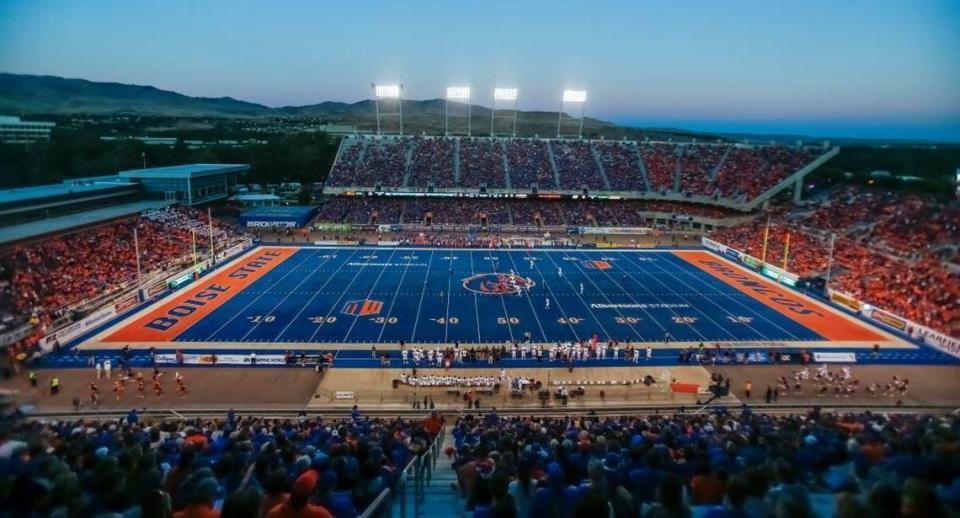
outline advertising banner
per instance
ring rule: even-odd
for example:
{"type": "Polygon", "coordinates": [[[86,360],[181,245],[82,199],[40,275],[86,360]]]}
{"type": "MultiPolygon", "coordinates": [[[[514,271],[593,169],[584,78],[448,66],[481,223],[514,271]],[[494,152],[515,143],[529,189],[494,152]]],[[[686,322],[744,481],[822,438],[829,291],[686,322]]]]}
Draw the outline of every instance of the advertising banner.
{"type": "MultiPolygon", "coordinates": [[[[183,354],[183,364],[188,365],[250,365],[252,361],[250,355],[238,354],[183,354]]],[[[283,354],[279,354],[256,355],[256,365],[286,365],[286,360],[283,354]]],[[[175,354],[163,353],[165,354],[157,354],[155,358],[158,364],[177,364],[177,359],[175,354]]]]}
{"type": "Polygon", "coordinates": [[[856,363],[856,357],[854,353],[848,352],[813,352],[814,362],[821,363],[856,363]]]}
{"type": "Polygon", "coordinates": [[[888,312],[874,308],[870,312],[870,318],[900,331],[906,331],[907,327],[907,321],[888,312]]]}
{"type": "Polygon", "coordinates": [[[116,314],[120,314],[127,309],[136,306],[139,302],[139,294],[135,292],[121,299],[114,304],[114,309],[116,314]]]}
{"type": "Polygon", "coordinates": [[[860,312],[862,308],[862,304],[857,300],[845,294],[832,290],[829,291],[830,300],[836,304],[847,308],[855,312],[860,312]]]}

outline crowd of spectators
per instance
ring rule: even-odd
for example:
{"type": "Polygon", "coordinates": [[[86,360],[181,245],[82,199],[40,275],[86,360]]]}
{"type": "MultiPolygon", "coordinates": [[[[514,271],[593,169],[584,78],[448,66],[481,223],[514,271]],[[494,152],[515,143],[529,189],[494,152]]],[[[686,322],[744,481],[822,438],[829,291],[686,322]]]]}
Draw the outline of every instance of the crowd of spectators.
{"type": "Polygon", "coordinates": [[[442,137],[428,138],[417,137],[413,139],[414,151],[410,172],[410,184],[419,187],[426,187],[431,186],[443,188],[454,187],[454,140],[442,137]]]}
{"type": "Polygon", "coordinates": [[[730,147],[724,145],[685,145],[679,146],[679,189],[681,193],[688,195],[710,195],[709,188],[714,170],[718,167],[730,147]]]}
{"type": "Polygon", "coordinates": [[[581,189],[585,187],[594,191],[607,189],[604,179],[590,142],[584,141],[556,141],[551,145],[561,186],[567,189],[581,189]]]}
{"type": "Polygon", "coordinates": [[[769,146],[747,147],[708,143],[619,142],[523,139],[497,139],[466,137],[399,137],[394,139],[364,140],[347,139],[327,181],[328,186],[345,186],[351,185],[396,187],[404,185],[407,153],[412,149],[410,155],[408,187],[421,188],[429,187],[502,188],[528,189],[535,184],[542,190],[558,189],[575,190],[579,189],[673,193],[746,201],[761,194],[815,159],[819,152],[811,149],[773,145],[769,146]]]}
{"type": "Polygon", "coordinates": [[[371,187],[379,185],[389,187],[398,187],[404,184],[406,171],[406,160],[411,140],[407,139],[387,140],[367,141],[359,162],[355,170],[355,184],[359,186],[367,186],[371,187]]]}
{"type": "Polygon", "coordinates": [[[597,152],[612,191],[647,191],[639,164],[639,157],[636,144],[627,142],[613,142],[611,143],[595,143],[594,148],[597,152]]]}
{"type": "Polygon", "coordinates": [[[321,207],[318,221],[324,223],[378,224],[423,223],[427,212],[431,214],[434,223],[471,225],[480,223],[480,215],[485,215],[488,224],[540,225],[545,226],[567,225],[590,226],[643,226],[652,224],[655,212],[660,219],[665,215],[683,220],[688,217],[697,216],[720,219],[743,214],[720,207],[677,202],[630,200],[623,201],[573,200],[552,201],[493,198],[461,198],[451,199],[439,198],[335,197],[321,207]]]}
{"type": "Polygon", "coordinates": [[[733,147],[718,168],[714,182],[714,192],[720,196],[745,201],[756,197],[808,164],[817,157],[818,152],[810,149],[779,146],[750,147],[733,147]]]}
{"type": "Polygon", "coordinates": [[[677,146],[663,143],[645,143],[640,146],[640,150],[650,185],[652,191],[661,193],[675,190],[676,175],[679,167],[677,152],[677,146]]]}
{"type": "Polygon", "coordinates": [[[123,420],[103,422],[69,421],[25,421],[5,425],[0,435],[0,500],[4,501],[0,516],[52,516],[233,517],[291,517],[298,516],[356,518],[385,488],[395,486],[400,473],[415,456],[427,449],[443,424],[436,416],[422,422],[366,418],[355,407],[352,418],[333,420],[317,418],[275,419],[236,416],[231,410],[226,419],[145,422],[133,411],[123,420]]]}
{"type": "Polygon", "coordinates": [[[528,139],[507,140],[506,148],[512,187],[516,189],[528,189],[535,184],[541,189],[556,189],[557,187],[552,168],[549,159],[547,146],[544,141],[528,139]]]}
{"type": "Polygon", "coordinates": [[[596,516],[625,517],[711,517],[832,516],[854,518],[866,516],[915,518],[952,515],[960,511],[960,451],[957,447],[960,419],[955,416],[923,416],[862,413],[839,415],[815,412],[807,415],[777,416],[757,414],[745,408],[739,415],[718,411],[713,414],[567,418],[535,417],[466,416],[459,419],[452,431],[456,444],[446,450],[457,473],[459,491],[473,516],[550,517],[596,516]]]}
{"type": "MultiPolygon", "coordinates": [[[[31,319],[40,324],[48,324],[65,313],[68,307],[89,298],[105,296],[122,289],[135,279],[138,271],[133,233],[137,231],[141,272],[146,273],[171,267],[192,253],[193,231],[197,232],[197,248],[208,249],[210,225],[205,212],[183,207],[176,207],[147,212],[140,216],[46,238],[33,242],[10,246],[0,251],[0,306],[21,318],[20,322],[31,319]]],[[[214,240],[222,243],[238,234],[219,223],[214,223],[214,240]]]]}
{"type": "Polygon", "coordinates": [[[346,140],[340,153],[336,160],[332,169],[326,181],[326,185],[333,186],[353,186],[358,185],[355,175],[358,163],[365,144],[358,141],[346,140]]]}
{"type": "MultiPolygon", "coordinates": [[[[830,287],[877,307],[952,336],[960,336],[960,275],[946,262],[955,258],[955,246],[960,240],[960,214],[955,207],[938,204],[928,199],[845,186],[820,199],[773,218],[767,240],[766,261],[782,267],[787,235],[791,236],[786,269],[803,277],[825,276],[830,262],[831,235],[833,240],[833,260],[830,287]],[[949,251],[946,255],[939,253],[945,248],[949,251]]],[[[745,224],[715,232],[710,238],[761,259],[766,220],[762,218],[745,224]]]]}
{"type": "Polygon", "coordinates": [[[482,186],[489,188],[506,188],[505,157],[503,143],[499,140],[475,138],[463,138],[459,140],[460,152],[460,185],[469,188],[478,188],[482,186]]]}

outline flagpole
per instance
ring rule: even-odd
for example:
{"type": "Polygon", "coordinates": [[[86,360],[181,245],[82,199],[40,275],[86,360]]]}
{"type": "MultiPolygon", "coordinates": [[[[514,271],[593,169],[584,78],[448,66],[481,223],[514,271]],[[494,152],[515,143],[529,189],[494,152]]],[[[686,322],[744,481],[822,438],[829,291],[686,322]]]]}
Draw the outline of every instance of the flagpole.
{"type": "Polygon", "coordinates": [[[136,261],[137,277],[137,281],[138,289],[142,289],[142,281],[141,264],[139,248],[138,237],[138,231],[136,227],[134,227],[133,232],[135,251],[136,261]]]}
{"type": "Polygon", "coordinates": [[[766,263],[765,258],[766,260],[768,242],[770,225],[770,216],[768,215],[765,227],[764,236],[762,247],[762,252],[761,263],[765,268],[766,263]]]}
{"type": "Polygon", "coordinates": [[[208,207],[208,218],[209,230],[210,248],[211,264],[214,264],[216,259],[214,241],[213,229],[211,211],[210,207],[208,207]]]}
{"type": "Polygon", "coordinates": [[[198,272],[197,261],[197,255],[196,232],[195,227],[192,231],[192,238],[193,256],[194,270],[195,276],[198,272]]]}
{"type": "Polygon", "coordinates": [[[826,276],[825,285],[825,292],[829,289],[829,285],[831,278],[832,272],[832,268],[835,246],[835,242],[836,234],[831,232],[830,240],[830,244],[826,276]]]}
{"type": "Polygon", "coordinates": [[[790,237],[791,235],[789,230],[786,235],[784,250],[783,265],[782,267],[783,271],[787,271],[787,266],[789,250],[790,237]]]}

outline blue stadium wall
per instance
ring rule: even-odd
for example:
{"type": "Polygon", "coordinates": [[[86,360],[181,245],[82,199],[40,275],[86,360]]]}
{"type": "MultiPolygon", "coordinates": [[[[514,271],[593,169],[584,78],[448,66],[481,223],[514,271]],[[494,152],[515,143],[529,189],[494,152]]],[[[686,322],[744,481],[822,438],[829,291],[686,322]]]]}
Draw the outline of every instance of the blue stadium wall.
{"type": "Polygon", "coordinates": [[[318,212],[317,207],[298,207],[268,206],[266,207],[258,207],[241,213],[239,217],[240,226],[248,228],[295,228],[304,227],[318,212]]]}

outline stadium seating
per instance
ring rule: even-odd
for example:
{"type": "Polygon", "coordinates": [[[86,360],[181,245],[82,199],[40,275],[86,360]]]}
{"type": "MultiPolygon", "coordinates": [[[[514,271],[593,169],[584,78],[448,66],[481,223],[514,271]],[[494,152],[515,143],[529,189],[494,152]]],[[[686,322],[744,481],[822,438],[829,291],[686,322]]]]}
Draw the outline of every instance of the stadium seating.
{"type": "Polygon", "coordinates": [[[506,188],[505,158],[503,146],[501,140],[472,138],[460,139],[460,186],[470,188],[478,188],[482,186],[489,188],[506,188]]]}
{"type": "Polygon", "coordinates": [[[449,188],[454,186],[454,140],[440,137],[432,138],[418,138],[414,138],[414,153],[411,168],[410,182],[412,186],[449,188]]]}
{"type": "Polygon", "coordinates": [[[334,420],[317,418],[273,419],[228,415],[227,419],[142,422],[134,410],[123,420],[102,422],[67,421],[53,422],[22,421],[4,429],[1,480],[4,502],[2,514],[15,516],[163,516],[164,500],[169,499],[176,516],[221,516],[219,501],[225,516],[295,516],[357,517],[385,488],[396,486],[400,473],[415,456],[428,448],[436,432],[426,422],[367,418],[356,412],[353,418],[334,420]]]}
{"type": "Polygon", "coordinates": [[[682,216],[698,216],[714,218],[721,218],[743,214],[732,210],[714,206],[662,201],[541,201],[510,199],[457,198],[455,202],[446,199],[334,197],[321,207],[318,220],[323,223],[382,224],[409,223],[423,223],[426,211],[433,215],[432,222],[439,224],[479,224],[479,214],[488,214],[487,223],[498,224],[533,225],[537,223],[537,213],[541,225],[626,226],[642,226],[652,223],[640,213],[654,212],[682,216]]]}
{"type": "Polygon", "coordinates": [[[527,190],[535,185],[541,190],[603,190],[681,194],[743,203],[752,200],[817,158],[820,150],[780,146],[748,146],[708,143],[622,142],[525,139],[497,139],[469,137],[396,137],[371,139],[345,138],[325,184],[332,187],[363,186],[426,188],[507,188],[527,190]],[[405,178],[409,164],[409,179],[405,178]]]}
{"type": "Polygon", "coordinates": [[[356,168],[355,179],[355,185],[372,187],[379,185],[390,187],[398,187],[402,185],[405,179],[406,167],[406,157],[409,150],[410,141],[406,139],[393,141],[387,140],[368,141],[356,168]]]}
{"type": "MultiPolygon", "coordinates": [[[[145,273],[169,268],[192,253],[192,231],[197,230],[197,247],[205,251],[209,244],[209,222],[205,212],[185,207],[175,207],[146,212],[137,218],[120,221],[7,248],[0,258],[0,276],[4,281],[0,286],[0,307],[9,308],[22,319],[35,314],[44,324],[64,315],[68,307],[85,299],[106,295],[121,289],[136,278],[137,270],[133,231],[137,230],[139,243],[141,271],[145,273]]],[[[240,234],[215,220],[214,225],[214,239],[223,245],[240,234]]]]}
{"type": "Polygon", "coordinates": [[[508,162],[513,188],[518,189],[529,189],[533,184],[542,189],[556,189],[557,187],[548,156],[548,151],[544,141],[524,139],[522,140],[510,140],[506,144],[508,162]]]}
{"type": "Polygon", "coordinates": [[[676,146],[661,143],[657,144],[642,144],[640,150],[652,191],[661,193],[674,190],[676,173],[678,166],[676,151],[676,146]]]}
{"type": "Polygon", "coordinates": [[[565,418],[537,417],[512,418],[467,416],[460,418],[452,431],[457,445],[449,450],[466,510],[477,516],[675,516],[947,516],[957,511],[957,465],[954,444],[959,418],[900,415],[812,413],[808,415],[772,416],[745,411],[738,415],[719,412],[713,415],[565,418]]]}
{"type": "Polygon", "coordinates": [[[639,167],[639,157],[636,144],[624,142],[616,143],[596,143],[593,149],[596,149],[612,190],[617,191],[647,191],[642,174],[639,167]]]}
{"type": "Polygon", "coordinates": [[[579,189],[585,187],[591,190],[606,190],[604,179],[590,143],[585,141],[557,141],[552,144],[552,148],[561,186],[565,188],[579,189]]]}
{"type": "MultiPolygon", "coordinates": [[[[779,214],[772,225],[767,246],[767,261],[782,267],[786,235],[791,234],[787,270],[804,277],[825,275],[829,260],[829,231],[836,233],[831,287],[873,305],[953,336],[960,336],[960,277],[945,261],[940,249],[960,241],[960,220],[956,209],[914,196],[905,196],[847,186],[831,193],[813,207],[806,205],[784,214],[779,214]]],[[[760,259],[762,252],[765,220],[759,219],[749,223],[715,232],[711,238],[760,259]]],[[[954,249],[945,255],[948,260],[956,257],[954,249]]]]}

